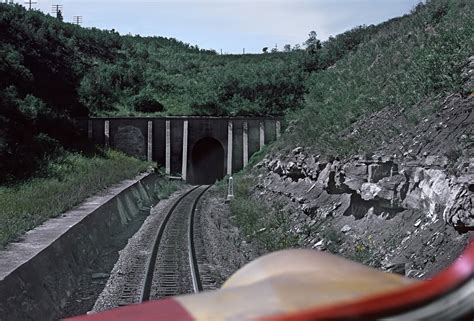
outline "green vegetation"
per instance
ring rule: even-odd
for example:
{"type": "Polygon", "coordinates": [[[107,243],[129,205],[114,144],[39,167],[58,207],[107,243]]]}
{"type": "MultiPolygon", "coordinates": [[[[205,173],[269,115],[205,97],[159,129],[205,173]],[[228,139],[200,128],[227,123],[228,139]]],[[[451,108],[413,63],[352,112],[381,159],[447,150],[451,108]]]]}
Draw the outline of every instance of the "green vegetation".
{"type": "MultiPolygon", "coordinates": [[[[318,148],[327,153],[346,154],[361,151],[363,138],[343,141],[339,134],[362,117],[388,107],[404,111],[408,120],[417,122],[424,112],[416,107],[424,101],[462,90],[461,70],[474,45],[474,2],[469,0],[432,0],[417,6],[410,15],[390,20],[377,26],[358,27],[321,43],[312,31],[303,49],[285,47],[285,51],[258,55],[220,55],[176,40],[159,37],[120,36],[117,32],[82,28],[16,5],[0,4],[0,184],[10,184],[0,190],[1,226],[6,228],[0,238],[1,244],[48,217],[56,215],[99,188],[134,174],[146,165],[141,162],[109,153],[104,157],[77,134],[74,119],[81,116],[183,115],[285,115],[291,131],[284,136],[279,146],[303,145],[318,148]],[[35,196],[37,189],[48,193],[52,197],[41,196],[35,196]],[[43,204],[56,210],[50,211],[36,206],[43,204]],[[79,182],[81,178],[89,178],[91,183],[79,182]],[[30,205],[20,201],[30,199],[30,205]]],[[[249,184],[243,179],[237,186],[237,198],[231,205],[246,234],[273,248],[292,243],[291,239],[273,239],[270,231],[286,226],[286,216],[279,210],[268,209],[255,201],[248,201],[249,184]]],[[[263,152],[253,158],[252,163],[263,156],[263,152]]]]}
{"type": "MultiPolygon", "coordinates": [[[[165,184],[162,184],[156,187],[158,188],[155,192],[159,200],[163,200],[169,198],[169,196],[173,193],[178,190],[179,184],[179,182],[172,180],[167,180],[165,184]]],[[[163,173],[161,176],[166,177],[163,173]]]]}
{"type": "Polygon", "coordinates": [[[48,163],[44,169],[45,178],[35,178],[12,187],[0,187],[0,248],[15,239],[26,231],[40,224],[49,218],[54,217],[76,205],[86,198],[111,185],[134,176],[148,168],[149,164],[113,151],[106,151],[103,157],[88,158],[79,154],[67,153],[54,161],[48,163]]]}
{"type": "Polygon", "coordinates": [[[340,59],[334,67],[312,73],[306,84],[307,92],[304,109],[293,112],[290,118],[295,124],[292,135],[286,139],[308,146],[316,146],[326,152],[342,154],[357,152],[361,145],[359,141],[341,141],[340,133],[363,116],[390,106],[399,110],[403,109],[408,119],[420,117],[417,104],[436,97],[444,97],[449,93],[462,91],[461,70],[466,60],[472,53],[474,46],[474,2],[467,0],[433,0],[417,6],[410,15],[395,19],[378,26],[379,30],[371,36],[370,40],[362,42],[357,49],[340,59]]]}
{"type": "Polygon", "coordinates": [[[18,5],[0,4],[0,104],[0,182],[29,178],[43,160],[60,146],[73,151],[84,150],[87,143],[77,135],[73,119],[80,116],[184,115],[283,115],[289,110],[296,110],[304,105],[305,81],[311,73],[331,65],[373,35],[377,27],[359,27],[321,44],[313,32],[307,42],[307,50],[297,49],[259,55],[218,55],[213,51],[203,50],[176,40],[159,37],[120,36],[117,32],[81,28],[33,10],[29,11],[18,5]]]}
{"type": "Polygon", "coordinates": [[[146,41],[142,38],[124,38],[127,47],[115,63],[103,62],[92,68],[82,81],[79,90],[81,101],[96,115],[142,115],[146,113],[170,115],[282,115],[286,109],[301,107],[303,100],[305,75],[302,67],[291,53],[268,54],[265,60],[262,55],[222,56],[206,52],[193,53],[177,51],[167,47],[157,48],[156,43],[152,41],[146,41]]]}
{"type": "Polygon", "coordinates": [[[321,43],[314,31],[310,33],[304,49],[286,47],[285,51],[258,55],[222,55],[171,39],[158,37],[120,36],[117,32],[83,28],[34,11],[28,11],[18,5],[0,4],[0,132],[0,182],[29,178],[43,160],[60,146],[72,150],[84,150],[87,143],[78,136],[73,123],[74,117],[92,115],[248,115],[287,115],[295,130],[287,139],[299,144],[318,147],[336,153],[349,153],[358,149],[355,141],[340,141],[337,134],[363,116],[388,106],[406,111],[407,118],[416,122],[422,113],[411,107],[426,99],[460,89],[462,61],[473,52],[474,4],[468,0],[431,0],[414,8],[412,14],[391,20],[377,26],[363,26],[355,28],[321,43]]]}
{"type": "Polygon", "coordinates": [[[323,227],[319,227],[318,231],[323,240],[325,240],[325,244],[328,251],[334,254],[338,254],[340,247],[343,243],[342,235],[340,231],[337,230],[329,224],[328,225],[327,219],[318,223],[321,225],[326,225],[323,227]]]}
{"type": "Polygon", "coordinates": [[[270,207],[261,202],[250,198],[251,189],[255,182],[250,178],[243,175],[237,175],[235,178],[235,198],[231,201],[230,205],[236,225],[239,227],[249,241],[253,241],[268,251],[273,251],[297,246],[298,237],[290,230],[290,223],[288,215],[281,207],[277,206],[270,207]]]}
{"type": "Polygon", "coordinates": [[[375,253],[373,252],[373,248],[372,248],[368,246],[362,242],[358,242],[360,243],[355,244],[352,256],[351,257],[352,260],[358,262],[368,265],[372,259],[373,261],[375,253]]]}

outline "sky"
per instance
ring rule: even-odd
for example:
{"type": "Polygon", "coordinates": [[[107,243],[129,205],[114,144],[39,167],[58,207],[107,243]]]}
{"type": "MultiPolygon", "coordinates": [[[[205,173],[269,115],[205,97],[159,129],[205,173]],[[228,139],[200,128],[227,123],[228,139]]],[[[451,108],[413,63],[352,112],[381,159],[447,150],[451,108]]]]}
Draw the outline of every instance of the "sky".
{"type": "MultiPolygon", "coordinates": [[[[263,47],[283,49],[285,44],[302,44],[307,38],[310,31],[316,31],[319,39],[324,40],[332,35],[336,35],[357,26],[375,24],[409,13],[420,0],[252,0],[144,0],[140,1],[124,0],[36,0],[37,4],[31,5],[34,8],[50,14],[52,4],[62,4],[64,21],[73,22],[73,16],[82,16],[84,27],[95,27],[103,29],[114,29],[122,34],[171,37],[203,48],[225,53],[242,53],[244,49],[246,53],[261,53],[263,47]]],[[[29,6],[22,1],[14,1],[29,6]]]]}

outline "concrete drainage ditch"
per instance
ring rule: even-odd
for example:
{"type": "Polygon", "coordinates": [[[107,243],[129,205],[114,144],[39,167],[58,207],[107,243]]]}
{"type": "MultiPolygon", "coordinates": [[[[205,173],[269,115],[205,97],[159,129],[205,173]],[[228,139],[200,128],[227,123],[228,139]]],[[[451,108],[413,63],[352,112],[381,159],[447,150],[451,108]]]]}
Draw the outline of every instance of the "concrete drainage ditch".
{"type": "Polygon", "coordinates": [[[166,180],[155,174],[144,174],[133,180],[129,180],[109,189],[105,193],[90,198],[76,208],[61,215],[26,233],[22,242],[9,244],[5,250],[0,251],[0,321],[25,320],[55,320],[68,315],[86,312],[93,304],[96,297],[105,283],[108,270],[112,268],[120,250],[126,243],[128,239],[139,227],[150,211],[151,207],[159,201],[158,194],[166,180]]]}

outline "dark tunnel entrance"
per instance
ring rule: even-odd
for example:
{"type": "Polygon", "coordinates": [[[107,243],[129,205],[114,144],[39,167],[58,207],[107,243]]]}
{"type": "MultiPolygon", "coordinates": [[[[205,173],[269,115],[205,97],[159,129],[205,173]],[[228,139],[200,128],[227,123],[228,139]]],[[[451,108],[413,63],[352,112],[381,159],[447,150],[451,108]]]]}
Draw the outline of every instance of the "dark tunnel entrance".
{"type": "Polygon", "coordinates": [[[191,155],[192,177],[191,183],[197,185],[206,184],[213,184],[215,181],[224,177],[224,150],[220,142],[215,139],[207,137],[198,141],[194,146],[191,155]]]}

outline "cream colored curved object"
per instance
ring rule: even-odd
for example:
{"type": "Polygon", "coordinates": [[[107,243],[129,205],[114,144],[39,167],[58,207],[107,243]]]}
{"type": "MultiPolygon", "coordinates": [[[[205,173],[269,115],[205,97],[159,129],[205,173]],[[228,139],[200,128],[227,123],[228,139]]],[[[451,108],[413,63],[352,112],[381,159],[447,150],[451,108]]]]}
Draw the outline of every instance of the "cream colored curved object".
{"type": "Polygon", "coordinates": [[[414,282],[401,276],[382,272],[348,260],[329,254],[312,250],[285,250],[262,257],[242,268],[229,279],[220,290],[188,296],[180,296],[175,298],[182,306],[191,311],[195,320],[218,321],[228,321],[249,320],[253,318],[285,312],[290,312],[348,301],[366,296],[378,294],[402,288],[414,282]]]}

